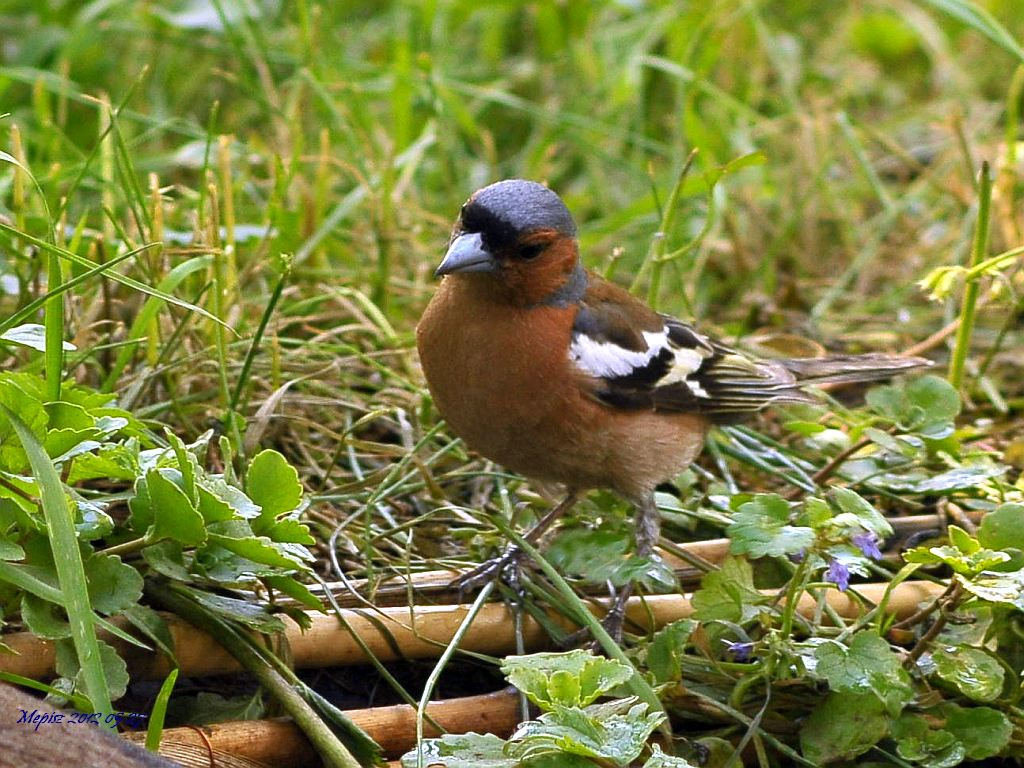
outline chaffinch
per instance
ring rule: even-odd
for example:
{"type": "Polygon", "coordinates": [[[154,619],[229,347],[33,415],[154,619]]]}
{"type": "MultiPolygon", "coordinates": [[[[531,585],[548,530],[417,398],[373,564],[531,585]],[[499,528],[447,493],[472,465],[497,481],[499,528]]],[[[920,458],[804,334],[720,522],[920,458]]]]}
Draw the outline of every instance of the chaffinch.
{"type": "Polygon", "coordinates": [[[926,359],[879,354],[799,359],[758,360],[726,346],[676,318],[660,314],[619,287],[584,268],[579,257],[574,220],[559,196],[539,183],[516,179],[497,182],[474,193],[460,210],[445,256],[434,274],[443,277],[415,332],[421,361],[435,404],[453,431],[475,451],[517,473],[566,486],[570,495],[527,535],[534,538],[589,488],[610,488],[637,506],[637,555],[650,554],[660,530],[653,490],[685,469],[699,453],[712,423],[780,403],[808,401],[801,387],[809,384],[876,380],[931,364],[926,359]]]}

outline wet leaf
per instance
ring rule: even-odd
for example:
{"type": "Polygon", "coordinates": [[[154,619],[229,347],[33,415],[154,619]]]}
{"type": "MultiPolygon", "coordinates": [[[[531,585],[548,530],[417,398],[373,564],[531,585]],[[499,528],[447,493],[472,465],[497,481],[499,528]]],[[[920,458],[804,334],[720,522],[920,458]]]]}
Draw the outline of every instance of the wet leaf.
{"type": "Polygon", "coordinates": [[[883,705],[877,697],[870,693],[831,692],[804,722],[800,732],[800,741],[803,755],[817,765],[842,760],[849,760],[865,752],[887,735],[890,720],[885,716],[883,705]]]}
{"type": "Polygon", "coordinates": [[[933,660],[936,666],[936,672],[941,679],[952,685],[970,699],[980,702],[987,702],[995,700],[1003,690],[1005,671],[998,661],[982,649],[961,645],[941,648],[933,653],[933,660]]]}
{"type": "Polygon", "coordinates": [[[1000,754],[1008,745],[1014,729],[1013,724],[1004,713],[989,707],[962,707],[953,703],[946,703],[939,708],[940,713],[946,717],[945,727],[964,745],[967,757],[973,760],[980,760],[1000,754]]]}
{"type": "Polygon", "coordinates": [[[872,692],[886,707],[890,714],[895,716],[913,697],[914,693],[908,673],[903,669],[900,658],[883,638],[871,632],[863,631],[855,634],[848,648],[837,642],[825,642],[814,651],[817,660],[816,673],[827,680],[831,690],[838,692],[861,693],[872,692]]]}
{"type": "Polygon", "coordinates": [[[694,617],[703,622],[722,620],[741,623],[753,618],[759,613],[759,606],[768,601],[754,586],[752,568],[745,559],[729,557],[724,561],[719,569],[708,573],[701,579],[701,588],[694,593],[692,600],[694,611],[694,617]]]}
{"type": "Polygon", "coordinates": [[[731,541],[730,548],[731,554],[748,554],[752,557],[781,556],[803,552],[813,544],[815,536],[813,528],[789,525],[791,506],[781,497],[774,494],[761,494],[751,501],[742,504],[733,516],[734,522],[726,529],[731,541]]]}
{"type": "Polygon", "coordinates": [[[556,706],[585,706],[630,679],[633,673],[632,668],[617,661],[596,656],[588,651],[576,650],[565,653],[546,652],[527,655],[506,657],[501,668],[510,683],[526,694],[528,698],[544,710],[556,706]]]}

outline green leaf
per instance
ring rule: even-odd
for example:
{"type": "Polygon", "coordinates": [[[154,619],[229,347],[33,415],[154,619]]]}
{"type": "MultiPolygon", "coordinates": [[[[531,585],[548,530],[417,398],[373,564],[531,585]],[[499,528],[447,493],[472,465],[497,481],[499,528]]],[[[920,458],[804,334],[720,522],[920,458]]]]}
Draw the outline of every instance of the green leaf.
{"type": "Polygon", "coordinates": [[[979,707],[967,708],[951,703],[945,703],[938,708],[940,713],[946,718],[945,727],[963,744],[968,758],[974,760],[981,760],[999,755],[1008,746],[1014,730],[1013,724],[1004,713],[989,707],[979,707]]]}
{"type": "Polygon", "coordinates": [[[981,548],[979,542],[966,531],[958,526],[950,524],[947,528],[950,543],[962,553],[970,555],[978,552],[981,548]]]}
{"type": "Polygon", "coordinates": [[[632,667],[617,661],[597,656],[583,649],[560,653],[546,652],[527,655],[506,657],[502,664],[501,670],[511,684],[515,686],[543,710],[556,706],[584,706],[629,680],[633,674],[632,667]]]}
{"type": "Polygon", "coordinates": [[[950,768],[960,764],[966,755],[963,746],[950,731],[931,728],[927,720],[921,716],[906,713],[893,723],[890,736],[897,742],[897,752],[901,758],[933,768],[950,768]]]}
{"type": "Polygon", "coordinates": [[[768,601],[755,587],[753,581],[753,572],[749,562],[741,558],[727,557],[718,570],[709,571],[701,580],[701,588],[695,592],[691,601],[694,609],[694,617],[702,622],[720,620],[743,623],[757,616],[759,612],[759,607],[768,601]]]}
{"type": "Polygon", "coordinates": [[[248,496],[262,508],[258,522],[254,524],[254,530],[258,533],[263,533],[280,515],[296,510],[302,502],[303,490],[296,471],[279,452],[269,449],[262,451],[252,459],[247,472],[245,486],[248,496]]]}
{"type": "Polygon", "coordinates": [[[915,452],[914,447],[892,435],[887,432],[871,427],[866,427],[863,431],[864,436],[868,438],[877,445],[898,456],[903,456],[909,458],[913,456],[915,452]]]}
{"type": "Polygon", "coordinates": [[[74,502],[78,513],[78,518],[75,523],[75,529],[80,541],[86,542],[108,537],[112,533],[115,527],[114,521],[106,512],[101,503],[75,498],[74,502]]]}
{"type": "Polygon", "coordinates": [[[316,545],[316,539],[309,533],[309,528],[306,524],[294,519],[283,519],[273,524],[266,533],[269,538],[275,542],[296,544],[308,546],[316,545]]]}
{"type": "Polygon", "coordinates": [[[261,694],[241,694],[234,696],[227,696],[217,693],[204,691],[199,693],[192,701],[178,700],[175,709],[184,710],[184,718],[188,725],[199,726],[238,720],[257,720],[267,714],[261,694]]]}
{"type": "Polygon", "coordinates": [[[900,424],[909,416],[910,404],[903,387],[897,384],[872,387],[865,395],[865,401],[868,406],[878,413],[896,424],[900,424]]]}
{"type": "Polygon", "coordinates": [[[290,576],[282,575],[261,576],[262,581],[269,587],[282,593],[292,598],[309,610],[324,611],[324,606],[320,598],[315,594],[304,584],[290,576]]]}
{"type": "Polygon", "coordinates": [[[151,752],[158,752],[163,733],[167,709],[180,670],[176,667],[171,669],[161,686],[152,706],[146,732],[145,748],[151,752]]]}
{"type": "MultiPolygon", "coordinates": [[[[447,734],[437,739],[428,739],[423,741],[421,748],[423,760],[422,764],[428,766],[444,766],[448,768],[518,768],[519,759],[505,755],[506,742],[493,734],[467,733],[469,734],[447,734]]],[[[414,750],[405,754],[401,759],[401,768],[415,768],[419,765],[420,751],[414,750]]]]}
{"type": "Polygon", "coordinates": [[[124,563],[115,555],[94,554],[85,561],[85,569],[90,599],[95,610],[103,614],[110,615],[122,612],[139,602],[142,596],[143,578],[136,569],[124,563]]]}
{"type": "Polygon", "coordinates": [[[984,546],[991,549],[1000,550],[1014,549],[1024,550],[1024,504],[1008,503],[999,506],[985,515],[982,520],[978,532],[978,541],[984,546]]]}
{"type": "Polygon", "coordinates": [[[178,589],[205,608],[231,621],[237,622],[265,634],[271,634],[284,631],[285,626],[281,620],[267,612],[265,608],[260,605],[246,600],[217,595],[197,589],[183,585],[176,585],[178,589]]]}
{"type": "Polygon", "coordinates": [[[198,510],[206,524],[236,519],[237,514],[235,508],[205,484],[199,484],[197,488],[198,498],[198,510]]]}
{"type": "MultiPolygon", "coordinates": [[[[64,485],[37,436],[19,414],[0,403],[0,417],[5,418],[21,443],[40,489],[41,506],[46,519],[49,535],[48,543],[51,550],[72,632],[74,646],[82,665],[83,673],[81,690],[86,694],[96,709],[110,711],[111,692],[113,685],[100,666],[101,652],[96,636],[96,619],[89,602],[83,562],[64,485]]],[[[0,400],[4,390],[0,385],[0,400]]]]}
{"type": "Polygon", "coordinates": [[[593,759],[608,764],[625,766],[637,759],[642,752],[650,735],[664,719],[663,713],[649,713],[646,703],[632,704],[626,712],[615,711],[621,709],[624,702],[633,702],[635,698],[582,709],[575,707],[560,707],[520,726],[508,750],[509,754],[518,756],[524,762],[546,753],[565,753],[593,759]]]}
{"type": "Polygon", "coordinates": [[[987,702],[995,700],[1001,693],[1004,685],[1005,671],[1002,665],[984,650],[964,645],[942,647],[931,655],[936,666],[936,672],[941,679],[952,685],[963,694],[974,701],[987,702]]]}
{"type": "Polygon", "coordinates": [[[935,430],[940,427],[944,428],[959,414],[961,406],[958,392],[944,379],[934,375],[926,375],[907,383],[902,381],[891,385],[874,387],[866,394],[866,402],[870,407],[890,421],[905,429],[928,431],[938,438],[941,434],[935,430]]]}
{"type": "Polygon", "coordinates": [[[816,765],[843,760],[850,760],[867,751],[887,735],[889,724],[882,702],[872,693],[855,693],[842,691],[830,693],[821,705],[813,709],[800,730],[800,741],[803,755],[816,765]]]}
{"type": "Polygon", "coordinates": [[[957,491],[966,491],[974,489],[993,479],[1006,473],[1007,466],[980,461],[973,464],[967,464],[936,474],[920,470],[904,474],[888,473],[872,476],[871,485],[891,492],[924,494],[949,495],[957,491]]]}
{"type": "Polygon", "coordinates": [[[646,648],[646,667],[654,677],[656,684],[680,681],[682,676],[682,659],[685,655],[684,651],[686,644],[697,625],[695,621],[688,619],[682,619],[669,624],[655,634],[646,648]]]}
{"type": "Polygon", "coordinates": [[[825,500],[811,496],[804,499],[803,508],[798,516],[797,521],[810,527],[816,530],[820,530],[828,525],[832,524],[834,517],[834,510],[825,500]]]}
{"type": "Polygon", "coordinates": [[[147,606],[136,604],[123,611],[122,615],[151,642],[151,644],[162,651],[171,659],[175,658],[174,642],[166,621],[158,612],[147,606]]]}
{"type": "Polygon", "coordinates": [[[858,494],[850,489],[842,487],[836,487],[831,490],[831,495],[843,514],[836,516],[833,523],[846,527],[860,527],[875,534],[881,539],[889,537],[893,531],[892,527],[886,518],[876,509],[858,494]]]}
{"type": "Polygon", "coordinates": [[[180,542],[172,540],[165,540],[146,547],[142,551],[143,558],[153,570],[173,581],[189,582],[192,576],[185,562],[182,546],[180,542]]]}
{"type": "Polygon", "coordinates": [[[220,546],[250,561],[288,570],[301,570],[308,571],[308,563],[313,561],[314,557],[304,546],[287,542],[275,542],[265,536],[255,536],[248,521],[239,519],[211,523],[207,528],[209,547],[220,546]]]}
{"type": "Polygon", "coordinates": [[[961,412],[961,403],[959,393],[946,379],[935,375],[926,375],[909,381],[906,385],[905,392],[910,405],[920,409],[923,414],[923,420],[925,424],[931,424],[953,420],[961,412]]]}
{"type": "Polygon", "coordinates": [[[641,584],[648,590],[659,592],[675,587],[676,581],[671,568],[658,556],[638,557],[630,554],[635,544],[635,531],[617,520],[613,519],[595,528],[571,528],[559,533],[545,550],[549,560],[560,572],[579,576],[591,583],[604,584],[609,582],[615,586],[622,586],[626,584],[641,584]]]}
{"type": "MultiPolygon", "coordinates": [[[[80,431],[91,430],[95,429],[95,419],[86,408],[79,404],[62,401],[47,403],[45,407],[48,417],[48,430],[75,430],[80,431]]],[[[97,429],[94,434],[99,435],[100,433],[97,429]]]]}
{"type": "Polygon", "coordinates": [[[959,582],[967,592],[982,600],[993,603],[999,603],[1013,606],[1020,610],[1024,610],[1024,569],[1011,572],[979,576],[971,578],[959,578],[959,582]]]}
{"type": "Polygon", "coordinates": [[[140,474],[137,458],[138,454],[138,444],[133,441],[129,444],[105,444],[95,453],[89,453],[76,457],[68,478],[68,483],[73,486],[87,480],[101,478],[109,480],[134,481],[140,474]]]}
{"type": "MultiPolygon", "coordinates": [[[[125,694],[129,680],[126,663],[111,645],[102,640],[97,640],[99,663],[112,700],[120,699],[125,694]]],[[[76,690],[84,690],[84,675],[71,640],[66,639],[55,642],[56,658],[56,671],[60,676],[74,680],[76,690]]]]}
{"type": "Polygon", "coordinates": [[[643,768],[696,768],[698,767],[683,758],[667,755],[662,752],[660,747],[656,742],[652,746],[652,756],[644,763],[643,768]]]}
{"type": "Polygon", "coordinates": [[[44,444],[44,448],[55,464],[63,464],[78,456],[86,454],[101,447],[101,443],[92,438],[98,434],[97,430],[79,431],[65,429],[48,431],[44,444]]]}
{"type": "Polygon", "coordinates": [[[775,494],[760,494],[751,501],[742,504],[733,516],[734,522],[726,529],[731,541],[730,550],[732,554],[748,554],[752,557],[781,556],[803,552],[813,544],[815,536],[813,528],[789,525],[791,506],[785,499],[775,494]]]}
{"type": "Polygon", "coordinates": [[[175,470],[165,469],[151,469],[146,474],[146,483],[153,516],[153,537],[160,539],[169,538],[178,541],[186,546],[196,546],[206,542],[207,533],[202,516],[186,494],[171,477],[181,478],[175,470]]]}
{"type": "Polygon", "coordinates": [[[14,541],[0,534],[0,561],[19,561],[25,559],[25,551],[21,545],[14,541]]]}
{"type": "Polygon", "coordinates": [[[968,555],[955,546],[940,546],[938,547],[919,547],[908,551],[904,554],[904,558],[907,562],[931,564],[943,563],[947,565],[957,573],[969,577],[973,577],[1010,560],[1008,553],[981,548],[968,555]]]}
{"type": "Polygon", "coordinates": [[[16,374],[0,373],[0,414],[0,470],[21,475],[30,465],[23,442],[5,409],[17,415],[25,426],[27,431],[40,441],[45,440],[45,432],[47,421],[47,415],[41,401],[23,387],[24,379],[16,374]]]}
{"type": "Polygon", "coordinates": [[[869,631],[862,631],[855,634],[848,648],[837,642],[828,641],[817,647],[814,654],[817,660],[816,673],[828,681],[830,689],[837,692],[860,693],[873,693],[886,707],[890,715],[896,716],[903,707],[913,699],[914,693],[908,673],[903,669],[901,660],[884,639],[869,631]]]}
{"type": "Polygon", "coordinates": [[[46,640],[58,640],[71,637],[71,629],[65,613],[62,607],[54,603],[36,596],[30,593],[24,593],[21,599],[21,617],[29,631],[37,637],[46,640]]]}

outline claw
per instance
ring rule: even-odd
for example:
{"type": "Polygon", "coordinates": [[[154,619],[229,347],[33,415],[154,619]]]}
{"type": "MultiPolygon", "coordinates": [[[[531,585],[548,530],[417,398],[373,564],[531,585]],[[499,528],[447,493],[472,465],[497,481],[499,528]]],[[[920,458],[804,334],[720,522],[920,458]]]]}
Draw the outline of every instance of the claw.
{"type": "MultiPolygon", "coordinates": [[[[622,645],[626,606],[629,598],[632,594],[632,586],[628,584],[619,589],[612,604],[600,623],[617,645],[622,645]]],[[[559,648],[567,649],[580,646],[590,638],[590,645],[592,650],[598,653],[602,653],[604,648],[593,638],[588,628],[582,628],[562,639],[558,644],[559,648]]]]}
{"type": "Polygon", "coordinates": [[[502,579],[511,587],[516,588],[519,582],[519,573],[523,552],[517,547],[511,546],[501,555],[486,561],[468,572],[457,577],[453,582],[459,593],[460,600],[465,593],[472,592],[477,590],[493,580],[502,579]]]}
{"type": "MultiPolygon", "coordinates": [[[[517,546],[510,546],[501,556],[488,560],[467,573],[460,576],[452,582],[458,590],[460,601],[466,592],[471,592],[496,579],[501,578],[511,587],[518,591],[520,564],[524,554],[517,546]]],[[[570,490],[562,501],[546,513],[530,530],[525,533],[523,538],[532,544],[536,543],[550,527],[554,523],[575,505],[581,493],[576,490],[570,490]]]]}

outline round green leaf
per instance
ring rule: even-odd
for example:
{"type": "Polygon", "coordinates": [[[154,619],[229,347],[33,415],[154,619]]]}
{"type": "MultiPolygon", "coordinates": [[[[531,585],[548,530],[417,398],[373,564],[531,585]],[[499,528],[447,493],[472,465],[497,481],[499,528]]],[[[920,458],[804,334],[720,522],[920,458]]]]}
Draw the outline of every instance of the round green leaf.
{"type": "Polygon", "coordinates": [[[938,676],[972,700],[982,702],[992,701],[998,697],[1003,689],[1005,673],[1004,668],[991,656],[983,650],[969,646],[959,645],[944,648],[935,652],[933,656],[938,676]]]}

